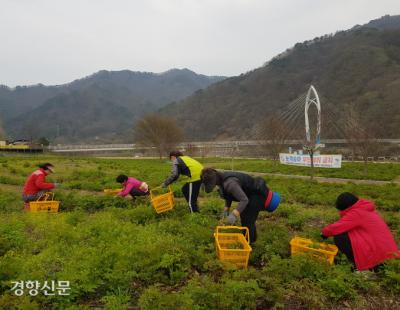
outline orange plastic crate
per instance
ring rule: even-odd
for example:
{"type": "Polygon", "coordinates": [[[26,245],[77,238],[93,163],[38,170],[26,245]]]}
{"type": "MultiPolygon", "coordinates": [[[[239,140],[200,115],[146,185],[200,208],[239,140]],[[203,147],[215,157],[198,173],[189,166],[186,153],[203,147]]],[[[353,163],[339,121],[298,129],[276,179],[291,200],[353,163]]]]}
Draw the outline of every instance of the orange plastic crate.
{"type": "Polygon", "coordinates": [[[37,201],[33,201],[29,202],[29,210],[27,211],[34,212],[44,212],[55,213],[59,211],[59,209],[60,201],[55,201],[54,198],[54,193],[50,192],[47,192],[42,195],[37,201]]]}
{"type": "Polygon", "coordinates": [[[171,188],[169,185],[168,190],[168,192],[159,195],[155,195],[155,193],[156,189],[152,190],[150,190],[150,195],[151,203],[155,210],[158,214],[171,210],[174,206],[174,196],[171,188]]]}
{"type": "Polygon", "coordinates": [[[315,257],[319,259],[326,260],[329,264],[333,264],[334,259],[338,252],[338,248],[334,245],[325,243],[314,242],[310,239],[303,238],[295,236],[290,242],[291,248],[291,255],[296,255],[302,253],[308,253],[315,257]],[[316,245],[316,248],[311,246],[316,245]]]}
{"type": "Polygon", "coordinates": [[[235,265],[239,268],[247,268],[248,264],[249,257],[252,250],[251,246],[249,244],[249,231],[247,227],[229,226],[217,226],[215,232],[215,241],[217,256],[222,262],[230,263],[235,265]],[[232,245],[236,243],[240,244],[242,248],[238,249],[230,248],[230,245],[232,245]],[[241,233],[245,230],[245,234],[241,233]]]}

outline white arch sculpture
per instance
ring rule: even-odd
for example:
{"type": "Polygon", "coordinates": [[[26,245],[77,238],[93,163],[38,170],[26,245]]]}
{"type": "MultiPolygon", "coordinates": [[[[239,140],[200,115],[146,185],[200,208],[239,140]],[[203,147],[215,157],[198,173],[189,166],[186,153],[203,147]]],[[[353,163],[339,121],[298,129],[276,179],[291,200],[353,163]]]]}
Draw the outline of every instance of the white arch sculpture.
{"type": "Polygon", "coordinates": [[[306,139],[307,143],[311,144],[311,138],[308,112],[310,105],[315,104],[315,105],[317,109],[318,116],[317,117],[317,132],[315,145],[320,143],[321,119],[321,107],[319,97],[317,92],[314,86],[312,85],[311,85],[307,93],[305,107],[305,123],[306,139]]]}

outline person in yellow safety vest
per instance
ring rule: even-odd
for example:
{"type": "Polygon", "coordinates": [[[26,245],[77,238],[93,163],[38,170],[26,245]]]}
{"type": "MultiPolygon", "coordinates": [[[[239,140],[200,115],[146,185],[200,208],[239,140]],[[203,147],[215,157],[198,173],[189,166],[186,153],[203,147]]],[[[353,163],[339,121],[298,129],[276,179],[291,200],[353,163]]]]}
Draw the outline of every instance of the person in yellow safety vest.
{"type": "Polygon", "coordinates": [[[187,181],[182,188],[182,192],[185,198],[189,205],[190,212],[199,212],[197,201],[201,185],[201,177],[200,177],[203,166],[199,162],[192,158],[188,156],[184,156],[182,152],[178,151],[172,151],[169,155],[170,159],[173,164],[170,176],[166,179],[162,185],[162,187],[166,187],[174,182],[182,175],[186,177],[187,181]]]}

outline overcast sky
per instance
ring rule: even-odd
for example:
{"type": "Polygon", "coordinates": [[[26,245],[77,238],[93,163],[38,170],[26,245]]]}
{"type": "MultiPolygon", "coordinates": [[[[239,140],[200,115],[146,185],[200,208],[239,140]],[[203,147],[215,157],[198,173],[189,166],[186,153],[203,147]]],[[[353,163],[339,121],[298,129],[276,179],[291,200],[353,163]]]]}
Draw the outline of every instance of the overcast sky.
{"type": "Polygon", "coordinates": [[[400,15],[400,0],[273,0],[65,0],[0,0],[0,83],[10,86],[42,83],[47,85],[65,83],[103,69],[162,72],[172,68],[188,68],[196,72],[211,75],[238,75],[260,66],[272,57],[299,42],[339,30],[345,30],[357,24],[362,24],[386,14],[400,15]]]}

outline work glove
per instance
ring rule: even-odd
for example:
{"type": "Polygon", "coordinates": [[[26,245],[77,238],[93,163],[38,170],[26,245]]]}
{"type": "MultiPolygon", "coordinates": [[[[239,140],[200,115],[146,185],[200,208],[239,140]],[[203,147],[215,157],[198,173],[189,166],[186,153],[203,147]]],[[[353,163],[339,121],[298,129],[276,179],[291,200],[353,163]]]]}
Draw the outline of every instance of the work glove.
{"type": "Polygon", "coordinates": [[[236,215],[232,212],[225,218],[224,222],[227,224],[231,225],[235,224],[235,223],[237,219],[236,215]]]}
{"type": "Polygon", "coordinates": [[[221,216],[221,218],[222,220],[229,216],[229,211],[228,210],[224,210],[221,216]]]}
{"type": "Polygon", "coordinates": [[[323,240],[325,240],[329,238],[321,233],[320,235],[323,240]]]}

